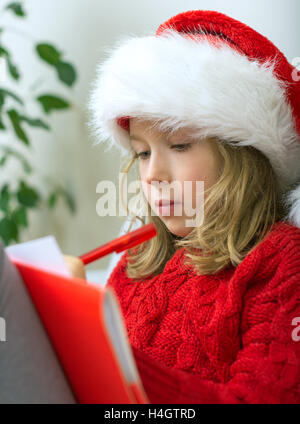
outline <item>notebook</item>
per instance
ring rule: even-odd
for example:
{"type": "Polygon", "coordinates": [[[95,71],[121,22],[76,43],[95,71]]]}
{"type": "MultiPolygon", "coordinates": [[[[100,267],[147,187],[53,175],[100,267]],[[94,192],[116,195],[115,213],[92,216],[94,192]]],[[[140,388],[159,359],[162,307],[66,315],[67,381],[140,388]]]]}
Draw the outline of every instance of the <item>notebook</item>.
{"type": "Polygon", "coordinates": [[[5,248],[6,253],[17,268],[36,308],[49,337],[78,403],[101,403],[105,404],[130,403],[150,403],[145,392],[134,360],[120,306],[112,287],[102,287],[89,281],[72,277],[64,261],[56,240],[52,235],[43,238],[5,248]]]}

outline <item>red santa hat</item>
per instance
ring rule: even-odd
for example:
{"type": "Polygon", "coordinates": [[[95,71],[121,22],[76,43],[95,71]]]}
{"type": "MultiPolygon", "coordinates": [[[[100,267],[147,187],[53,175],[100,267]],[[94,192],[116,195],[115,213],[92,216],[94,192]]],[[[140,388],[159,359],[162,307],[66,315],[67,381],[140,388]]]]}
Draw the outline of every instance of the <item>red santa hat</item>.
{"type": "Polygon", "coordinates": [[[178,14],[159,26],[155,35],[138,37],[131,35],[121,39],[108,51],[109,56],[97,66],[96,79],[92,82],[88,107],[91,116],[88,126],[98,142],[108,142],[109,149],[114,145],[120,148],[121,154],[130,151],[129,134],[129,117],[137,117],[160,121],[163,129],[178,129],[182,127],[193,127],[199,137],[218,137],[234,146],[254,146],[267,156],[280,179],[290,190],[286,198],[290,206],[289,221],[300,228],[300,80],[297,71],[274,44],[258,32],[241,22],[216,11],[196,10],[178,14]]]}

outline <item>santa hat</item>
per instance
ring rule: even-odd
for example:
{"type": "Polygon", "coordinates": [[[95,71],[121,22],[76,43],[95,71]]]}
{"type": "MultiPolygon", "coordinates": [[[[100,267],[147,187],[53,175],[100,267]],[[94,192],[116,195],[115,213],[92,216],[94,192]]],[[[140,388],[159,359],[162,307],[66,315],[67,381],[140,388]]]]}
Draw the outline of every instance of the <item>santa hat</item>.
{"type": "Polygon", "coordinates": [[[194,127],[199,137],[217,137],[236,146],[254,146],[268,158],[284,186],[289,187],[285,198],[290,206],[288,220],[300,229],[300,82],[297,71],[275,45],[265,37],[239,21],[215,11],[195,10],[178,14],[159,26],[155,35],[139,37],[131,35],[121,39],[109,51],[109,57],[98,65],[95,79],[92,84],[88,106],[90,117],[88,125],[98,142],[108,142],[109,149],[114,145],[120,148],[121,153],[127,153],[130,148],[129,137],[129,116],[162,121],[165,128],[194,127]]]}

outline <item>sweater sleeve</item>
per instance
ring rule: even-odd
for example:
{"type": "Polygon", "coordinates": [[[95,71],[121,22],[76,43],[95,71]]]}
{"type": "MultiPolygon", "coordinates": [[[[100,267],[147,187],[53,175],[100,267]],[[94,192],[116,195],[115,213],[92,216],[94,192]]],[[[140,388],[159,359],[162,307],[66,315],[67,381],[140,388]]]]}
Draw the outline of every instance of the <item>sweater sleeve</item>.
{"type": "Polygon", "coordinates": [[[300,246],[288,246],[289,256],[284,254],[272,280],[264,284],[264,288],[258,289],[244,303],[241,318],[241,346],[234,361],[230,366],[229,380],[225,382],[218,383],[203,379],[196,375],[181,370],[169,368],[162,364],[154,361],[143,352],[133,348],[134,354],[144,387],[152,403],[215,403],[236,403],[263,404],[300,403],[300,273],[300,246]]]}

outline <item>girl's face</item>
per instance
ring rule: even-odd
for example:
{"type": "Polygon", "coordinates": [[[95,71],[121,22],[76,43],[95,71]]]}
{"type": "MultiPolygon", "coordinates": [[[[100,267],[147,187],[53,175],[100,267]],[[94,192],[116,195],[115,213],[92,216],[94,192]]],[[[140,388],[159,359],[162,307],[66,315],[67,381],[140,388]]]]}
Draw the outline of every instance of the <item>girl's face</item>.
{"type": "Polygon", "coordinates": [[[212,145],[213,139],[198,139],[190,137],[192,133],[190,129],[184,128],[178,130],[171,135],[152,127],[153,121],[148,120],[142,121],[131,117],[130,122],[130,133],[131,145],[134,151],[138,156],[138,162],[140,177],[144,194],[154,214],[159,216],[172,234],[182,237],[189,234],[193,227],[187,225],[187,221],[194,219],[190,212],[192,207],[194,211],[199,209],[199,201],[206,199],[206,194],[202,197],[199,191],[203,192],[203,182],[205,191],[216,183],[218,177],[219,163],[215,150],[212,145]],[[158,207],[160,199],[172,200],[176,203],[172,206],[168,205],[163,208],[158,207]],[[204,181],[197,185],[195,181],[204,181]],[[169,189],[172,185],[175,189],[169,189]],[[189,181],[190,183],[183,183],[189,181]]]}

